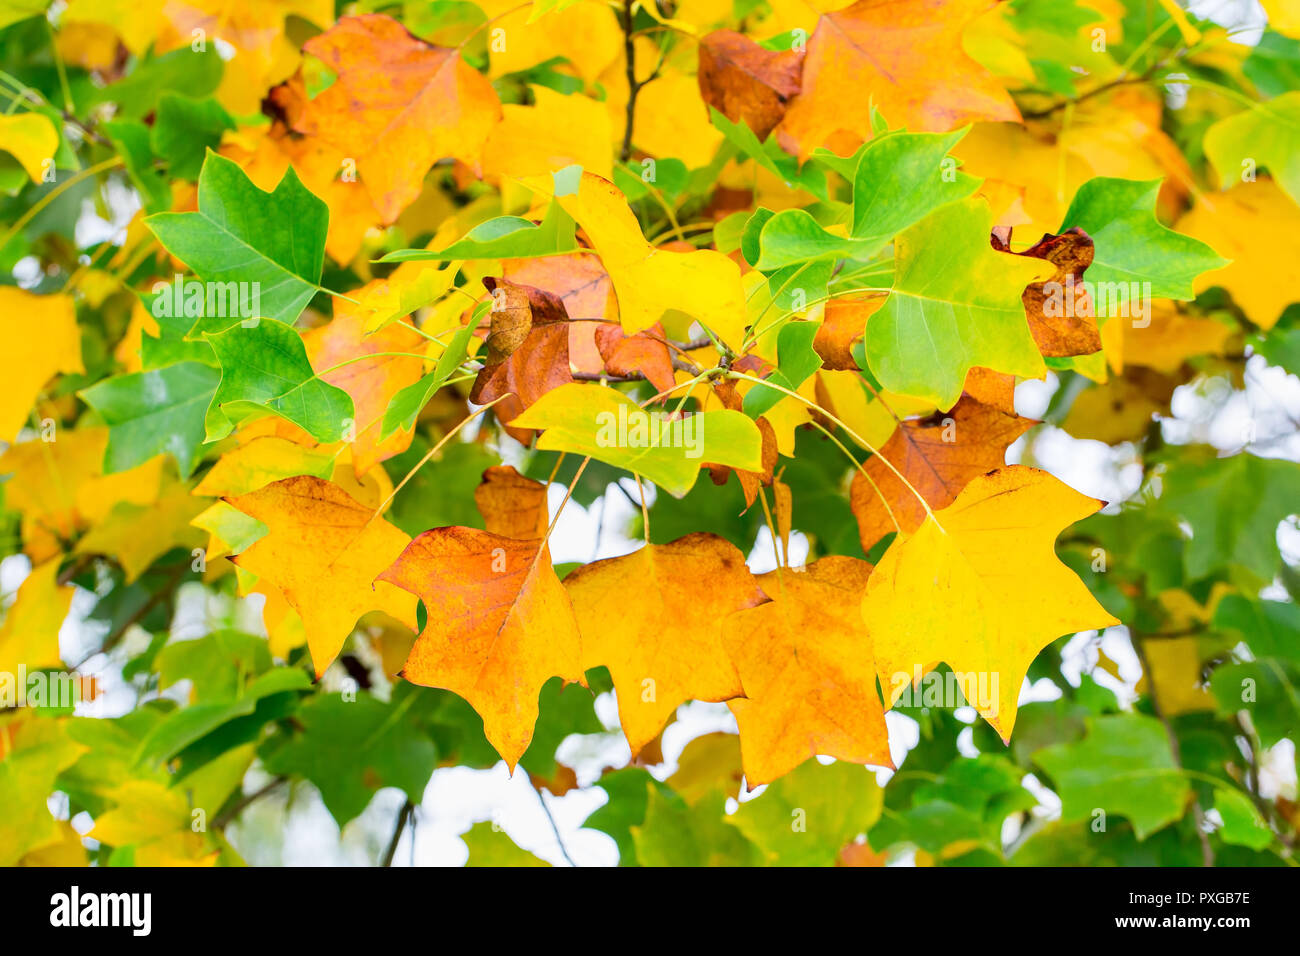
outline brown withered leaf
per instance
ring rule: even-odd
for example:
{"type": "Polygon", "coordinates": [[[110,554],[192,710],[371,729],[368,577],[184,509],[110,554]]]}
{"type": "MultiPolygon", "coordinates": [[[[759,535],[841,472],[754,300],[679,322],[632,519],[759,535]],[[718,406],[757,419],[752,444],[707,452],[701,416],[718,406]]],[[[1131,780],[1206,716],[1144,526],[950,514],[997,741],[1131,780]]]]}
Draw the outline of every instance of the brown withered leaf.
{"type": "Polygon", "coordinates": [[[784,116],[788,100],[799,92],[803,60],[803,51],[776,51],[766,49],[745,35],[731,30],[717,30],[706,35],[699,43],[698,81],[703,100],[734,122],[746,122],[760,140],[765,140],[784,116]]]}
{"type": "Polygon", "coordinates": [[[675,383],[671,354],[662,325],[658,323],[639,333],[627,335],[618,323],[597,323],[595,329],[595,344],[602,358],[606,372],[614,376],[643,375],[658,391],[669,391],[675,383]]]}
{"type": "Polygon", "coordinates": [[[852,762],[892,766],[884,715],[876,689],[876,674],[872,643],[860,606],[873,565],[847,556],[827,556],[799,570],[781,569],[759,576],[759,583],[770,602],[732,614],[724,625],[724,643],[740,674],[746,697],[727,702],[738,720],[745,775],[749,789],[776,779],[819,753],[852,762]]]}
{"type": "Polygon", "coordinates": [[[889,508],[904,533],[914,531],[925,519],[925,510],[915,496],[880,459],[885,457],[907,480],[934,510],[947,507],[973,478],[1004,465],[1006,448],[1037,422],[985,404],[965,394],[951,411],[901,423],[887,442],[855,475],[850,490],[850,506],[858,522],[863,551],[869,550],[884,534],[896,530],[889,508]]]}
{"type": "Polygon", "coordinates": [[[582,682],[579,633],[570,601],[546,555],[539,556],[541,540],[519,540],[465,527],[435,528],[418,536],[378,578],[422,598],[428,614],[427,625],[416,640],[401,676],[420,685],[447,689],[467,700],[483,719],[485,735],[512,770],[532,740],[542,686],[554,675],[573,682],[582,682]]]}
{"type": "MultiPolygon", "coordinates": [[[[1091,238],[1080,228],[1072,228],[1059,235],[1046,234],[1030,249],[1014,254],[1049,261],[1056,269],[1055,274],[1043,282],[1030,284],[1021,295],[1031,331],[1041,354],[1050,357],[1064,357],[1091,354],[1102,349],[1100,333],[1093,314],[1091,299],[1082,281],[1084,273],[1093,260],[1094,244],[1091,238]]],[[[1011,229],[995,229],[990,242],[996,250],[1010,253],[1011,229]]]]}
{"type": "Polygon", "coordinates": [[[491,466],[484,471],[481,482],[474,492],[475,502],[489,532],[506,537],[527,540],[544,538],[549,524],[546,485],[520,474],[512,465],[491,466]]]}
{"type": "Polygon", "coordinates": [[[495,302],[487,338],[488,349],[484,366],[479,372],[471,390],[470,399],[477,404],[484,404],[506,396],[494,409],[510,434],[526,445],[531,441],[531,429],[511,429],[508,423],[550,390],[573,381],[569,360],[569,320],[563,302],[553,293],[489,276],[483,280],[495,302]]]}

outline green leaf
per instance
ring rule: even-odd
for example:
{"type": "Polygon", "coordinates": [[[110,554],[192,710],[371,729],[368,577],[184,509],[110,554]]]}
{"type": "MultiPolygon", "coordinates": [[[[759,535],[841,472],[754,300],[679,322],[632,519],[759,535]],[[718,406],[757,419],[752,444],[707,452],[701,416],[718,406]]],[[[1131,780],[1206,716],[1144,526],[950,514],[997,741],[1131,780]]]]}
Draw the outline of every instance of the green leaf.
{"type": "Polygon", "coordinates": [[[647,793],[646,811],[643,822],[630,828],[638,864],[649,867],[748,866],[757,862],[758,851],[736,827],[729,825],[723,813],[723,801],[707,799],[693,805],[649,782],[645,784],[647,793]]]}
{"type": "Polygon", "coordinates": [[[571,383],[550,391],[510,423],[515,427],[545,429],[537,443],[539,449],[566,451],[588,456],[641,475],[679,498],[692,488],[704,462],[727,465],[749,471],[761,471],[761,434],[752,420],[738,411],[716,410],[688,416],[685,420],[669,421],[641,409],[623,393],[611,388],[571,383]]]}
{"type": "Polygon", "coordinates": [[[454,373],[465,360],[472,337],[486,311],[477,309],[469,324],[455,333],[435,365],[434,370],[415,383],[400,390],[395,394],[384,414],[380,432],[381,441],[399,429],[412,429],[423,408],[454,373]]]}
{"type": "Polygon", "coordinates": [[[383,256],[378,262],[470,260],[510,258],[528,258],[566,253],[578,248],[575,236],[575,223],[558,203],[552,202],[540,224],[514,215],[497,217],[474,227],[461,239],[440,251],[412,249],[394,251],[383,256]]]}
{"type": "Polygon", "coordinates": [[[1216,630],[1237,631],[1257,656],[1289,658],[1300,664],[1300,607],[1293,603],[1267,600],[1252,600],[1240,594],[1229,594],[1222,598],[1215,609],[1213,623],[1216,630]]]}
{"type": "Polygon", "coordinates": [[[1097,819],[1095,810],[1112,812],[1128,818],[1140,840],[1181,817],[1191,791],[1174,758],[1164,726],[1155,718],[1135,713],[1089,718],[1087,735],[1079,742],[1052,746],[1036,753],[1035,760],[1051,777],[1062,800],[1062,820],[1097,819]]]}
{"type": "Polygon", "coordinates": [[[1191,539],[1186,545],[1185,564],[1188,577],[1193,581],[1231,564],[1241,565],[1265,582],[1272,579],[1282,561],[1276,539],[1278,523],[1300,509],[1300,464],[1282,459],[1263,459],[1246,452],[1228,457],[1180,461],[1170,466],[1163,480],[1164,490],[1158,505],[1160,510],[1185,518],[1191,528],[1191,539]]]}
{"type": "Polygon", "coordinates": [[[293,327],[271,322],[260,322],[254,327],[235,326],[217,335],[205,334],[221,365],[220,383],[213,396],[206,417],[207,440],[211,441],[226,437],[240,421],[268,412],[276,414],[300,426],[320,442],[339,441],[354,415],[353,401],[348,393],[318,378],[309,361],[300,334],[293,327]]]}
{"type": "Polygon", "coordinates": [[[1262,850],[1273,842],[1274,835],[1251,800],[1241,792],[1219,787],[1215,792],[1214,805],[1222,820],[1222,827],[1219,834],[1225,843],[1247,847],[1256,850],[1262,850]]]}
{"type": "Polygon", "coordinates": [[[588,816],[582,827],[599,831],[613,838],[618,848],[620,866],[638,866],[633,828],[644,823],[650,788],[657,788],[663,793],[671,795],[667,787],[658,781],[644,768],[631,766],[606,773],[595,783],[596,787],[604,791],[608,801],[588,816]]]}
{"type": "Polygon", "coordinates": [[[807,163],[800,169],[798,160],[781,149],[773,136],[769,136],[766,142],[761,143],[749,125],[743,121],[733,122],[715,108],[710,106],[710,114],[713,125],[748,158],[792,187],[802,188],[822,200],[828,199],[828,188],[825,172],[817,163],[807,163]]]}
{"type": "Polygon", "coordinates": [[[163,94],[158,105],[150,138],[153,153],[167,161],[171,175],[192,181],[199,176],[208,149],[219,147],[224,130],[235,129],[235,122],[216,99],[195,99],[169,92],[163,94]]]}
{"type": "MultiPolygon", "coordinates": [[[[198,212],[159,213],[144,220],[165,248],[208,283],[247,283],[260,297],[260,316],[291,324],[319,289],[329,217],[327,205],[304,187],[291,165],[274,191],[267,193],[256,187],[235,162],[209,151],[198,180],[198,212]]],[[[239,322],[239,316],[207,316],[199,323],[201,331],[220,332],[239,322]]]]}
{"type": "Polygon", "coordinates": [[[245,678],[260,675],[271,668],[272,662],[267,642],[264,638],[236,631],[220,630],[202,638],[169,643],[156,657],[156,669],[159,675],[159,689],[164,689],[182,680],[191,680],[194,699],[200,702],[214,700],[232,700],[240,696],[245,678]]]}
{"type": "Polygon", "coordinates": [[[103,467],[106,473],[128,470],[162,452],[173,455],[182,476],[187,477],[194,469],[204,438],[204,413],[216,391],[221,374],[209,366],[194,362],[182,362],[167,367],[110,378],[78,393],[100,416],[111,429],[103,467]]]}
{"type": "Polygon", "coordinates": [[[1293,90],[1300,89],[1300,40],[1290,38],[1268,29],[1242,65],[1242,71],[1264,97],[1274,97],[1293,90]]]}
{"type": "Polygon", "coordinates": [[[470,851],[466,867],[549,867],[552,865],[517,846],[505,832],[495,828],[493,823],[484,821],[476,824],[461,836],[470,851]]]}
{"type": "Polygon", "coordinates": [[[359,694],[354,701],[339,695],[319,695],[304,702],[296,716],[303,729],[287,739],[269,744],[261,756],[270,773],[303,776],[318,788],[327,808],[341,827],[362,813],[379,787],[390,786],[401,788],[412,802],[419,803],[437,762],[437,750],[426,728],[431,707],[438,699],[411,685],[399,684],[390,703],[383,702],[369,694],[359,694]]]}
{"type": "MultiPolygon", "coordinates": [[[[407,534],[415,536],[430,528],[454,525],[482,527],[482,519],[474,503],[474,491],[480,483],[484,470],[501,462],[496,456],[488,453],[478,442],[449,442],[427,466],[419,470],[394,499],[388,519],[407,534]]],[[[418,433],[408,451],[383,463],[396,484],[429,452],[430,442],[418,433]]]]}
{"type": "MultiPolygon", "coordinates": [[[[1201,273],[1221,267],[1228,262],[1207,245],[1163,226],[1156,218],[1155,207],[1160,186],[1160,180],[1142,181],[1097,177],[1083,184],[1076,193],[1057,233],[1073,227],[1082,228],[1095,242],[1095,255],[1085,278],[1095,289],[1105,283],[1139,283],[1138,291],[1125,285],[1123,295],[1188,300],[1194,297],[1193,282],[1201,273]],[[1144,283],[1150,283],[1150,291],[1144,291],[1144,283]]],[[[1115,303],[1116,297],[1107,293],[1107,303],[1115,303]]]]}
{"type": "Polygon", "coordinates": [[[1217,172],[1221,189],[1239,180],[1244,171],[1254,172],[1257,167],[1266,167],[1278,184],[1296,203],[1300,204],[1300,91],[1293,91],[1216,122],[1206,131],[1203,144],[1205,153],[1217,172]]]}
{"type": "MultiPolygon", "coordinates": [[[[170,760],[223,726],[239,718],[252,715],[262,699],[284,693],[311,690],[312,683],[306,672],[294,667],[282,667],[266,672],[250,682],[236,698],[194,704],[176,711],[159,724],[141,741],[135,756],[137,765],[150,765],[170,760]]],[[[222,752],[229,748],[221,747],[216,750],[222,752]]]]}
{"type": "Polygon", "coordinates": [[[111,102],[117,104],[119,116],[132,119],[142,118],[155,110],[161,97],[169,93],[201,98],[216,92],[223,74],[224,64],[214,45],[202,51],[193,51],[187,46],[141,63],[125,78],[96,92],[93,103],[111,102]]]}
{"type": "Polygon", "coordinates": [[[966,134],[965,128],[949,134],[895,132],[872,140],[862,149],[853,177],[854,200],[848,236],[835,235],[825,229],[804,210],[787,210],[777,213],[762,229],[760,240],[761,254],[756,267],[765,271],[820,256],[866,259],[875,255],[899,234],[943,205],[970,197],[981,181],[958,170],[956,160],[946,155],[966,134]]]}
{"type": "Polygon", "coordinates": [[[1044,262],[994,251],[989,243],[992,215],[983,200],[970,199],[947,204],[899,236],[896,245],[893,291],[867,324],[865,343],[871,370],[885,389],[930,400],[942,409],[950,409],[959,398],[969,369],[978,366],[1030,378],[1041,377],[1045,366],[1030,332],[1021,297],[1026,286],[1051,274],[1044,262]]]}
{"type": "Polygon", "coordinates": [[[1273,658],[1263,658],[1259,660],[1222,665],[1211,674],[1210,689],[1221,709],[1227,713],[1248,712],[1263,745],[1270,747],[1285,738],[1292,737],[1300,728],[1300,668],[1287,661],[1273,658]]]}
{"type": "MultiPolygon", "coordinates": [[[[813,348],[813,341],[820,327],[818,322],[790,322],[781,328],[778,338],[778,367],[766,380],[794,392],[821,366],[821,358],[813,348]]],[[[775,389],[755,385],[746,394],[743,404],[744,413],[756,419],[768,411],[786,396],[775,389]]]]}
{"type": "Polygon", "coordinates": [[[769,865],[794,866],[831,866],[844,846],[869,830],[880,816],[883,804],[883,793],[873,772],[859,765],[841,761],[825,766],[812,759],[769,785],[761,795],[742,804],[735,814],[727,818],[757,847],[769,865]]]}
{"type": "Polygon", "coordinates": [[[115,120],[104,124],[105,132],[122,159],[129,177],[140,195],[145,209],[151,212],[166,210],[171,206],[172,196],[167,180],[154,165],[154,155],[150,142],[150,130],[144,123],[130,120],[115,120]]]}

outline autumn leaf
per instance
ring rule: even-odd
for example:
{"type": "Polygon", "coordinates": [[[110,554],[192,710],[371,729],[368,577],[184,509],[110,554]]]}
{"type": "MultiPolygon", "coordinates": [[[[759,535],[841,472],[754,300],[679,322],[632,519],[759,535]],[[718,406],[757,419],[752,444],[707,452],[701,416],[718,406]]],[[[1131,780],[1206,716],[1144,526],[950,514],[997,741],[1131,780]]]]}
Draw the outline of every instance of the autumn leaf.
{"type": "Polygon", "coordinates": [[[484,520],[487,531],[496,535],[523,540],[538,540],[544,538],[549,525],[546,485],[522,475],[512,466],[493,466],[485,471],[481,482],[474,492],[475,504],[484,520]]]}
{"type": "Polygon", "coordinates": [[[49,380],[59,372],[83,372],[80,332],[77,325],[73,300],[62,295],[41,296],[13,287],[2,287],[0,291],[0,333],[7,344],[0,362],[0,373],[6,383],[0,402],[0,440],[12,443],[23,426],[29,422],[29,412],[49,380]]]}
{"type": "Polygon", "coordinates": [[[1014,727],[1021,684],[1031,661],[1045,645],[1065,634],[1120,623],[1100,607],[1075,574],[1052,553],[1053,540],[1063,527],[1096,511],[1100,503],[1076,492],[1047,473],[1016,464],[973,479],[948,507],[930,513],[916,533],[897,538],[869,579],[861,611],[874,640],[878,674],[889,705],[896,701],[909,685],[943,661],[961,676],[971,704],[1006,741],[1014,727]]]}
{"type": "MultiPolygon", "coordinates": [[[[569,318],[562,301],[552,293],[489,276],[483,281],[494,297],[487,340],[488,351],[471,391],[471,399],[480,405],[503,398],[498,411],[503,422],[511,422],[550,391],[574,381],[569,366],[569,318]]],[[[525,444],[531,439],[527,428],[516,426],[511,432],[525,444]]]]}
{"type": "Polygon", "coordinates": [[[894,284],[890,297],[868,321],[865,340],[870,367],[887,389],[929,400],[945,410],[957,402],[968,371],[977,366],[1031,378],[1043,375],[1043,362],[1029,329],[1022,297],[1026,285],[1048,279],[1055,267],[995,252],[988,244],[992,217],[985,203],[973,198],[945,206],[900,235],[896,243],[894,284]]]}
{"type": "Polygon", "coordinates": [[[381,439],[383,417],[391,401],[400,390],[415,384],[423,372],[424,362],[420,354],[426,342],[410,324],[398,321],[368,334],[365,314],[340,303],[331,322],[304,335],[303,341],[311,366],[320,370],[319,380],[347,393],[352,399],[354,434],[350,441],[355,472],[359,476],[370,470],[373,465],[404,451],[412,441],[413,430],[401,428],[381,439]]]}
{"type": "Polygon", "coordinates": [[[730,30],[719,30],[708,34],[700,40],[698,79],[703,100],[733,121],[747,123],[760,140],[766,139],[784,115],[787,103],[800,89],[803,56],[797,52],[768,50],[741,34],[730,30]]]}
{"type": "Polygon", "coordinates": [[[585,668],[608,666],[618,697],[621,723],[634,755],[652,740],[680,704],[690,699],[721,701],[744,695],[739,674],[723,645],[723,619],[732,612],[759,603],[761,596],[739,550],[723,539],[709,534],[692,534],[665,545],[649,544],[627,556],[592,562],[564,579],[582,635],[582,662],[585,668]]]}
{"type": "MultiPolygon", "coordinates": [[[[1027,286],[1022,297],[1031,332],[1042,355],[1052,357],[1092,354],[1102,348],[1102,340],[1094,317],[1091,298],[1083,281],[1084,273],[1092,261],[1094,252],[1093,241],[1077,227],[1057,236],[1047,235],[1019,255],[1046,260],[1056,267],[1055,273],[1047,279],[1027,286]]],[[[994,231],[994,248],[1011,253],[1009,230],[1003,242],[994,231]]]]}
{"type": "Polygon", "coordinates": [[[900,422],[889,440],[855,473],[849,496],[865,552],[889,531],[913,532],[925,521],[927,504],[931,510],[948,507],[973,479],[1005,464],[1006,449],[1036,422],[985,404],[965,394],[949,413],[900,422]]]}
{"type": "Polygon", "coordinates": [[[555,196],[557,201],[582,227],[611,279],[618,299],[620,320],[626,333],[635,334],[661,321],[672,335],[687,331],[690,317],[699,321],[725,344],[737,349],[743,337],[745,310],[738,266],[720,253],[707,249],[685,252],[658,249],[647,242],[624,196],[613,183],[583,171],[576,193],[555,196]]]}
{"type": "Polygon", "coordinates": [[[731,614],[724,627],[724,643],[739,672],[745,696],[728,702],[739,724],[746,779],[750,789],[777,779],[811,757],[821,754],[850,762],[892,766],[883,712],[875,685],[876,673],[871,638],[859,609],[871,568],[867,562],[843,556],[828,556],[800,569],[778,569],[757,579],[769,602],[731,614]]]}
{"type": "Polygon", "coordinates": [[[75,589],[58,583],[59,560],[52,560],[34,568],[18,589],[14,602],[7,610],[0,628],[0,674],[17,675],[22,667],[31,672],[41,668],[56,668],[61,666],[58,637],[62,624],[70,609],[75,589]]]}
{"type": "Polygon", "coordinates": [[[482,717],[486,736],[512,771],[531,741],[538,714],[538,693],[552,675],[576,682],[583,681],[578,630],[570,600],[549,562],[540,558],[541,541],[515,539],[465,527],[434,528],[415,538],[377,579],[410,592],[422,599],[429,618],[402,670],[402,677],[421,685],[449,689],[469,702],[482,717]]]}
{"type": "Polygon", "coordinates": [[[987,72],[961,50],[962,29],[993,5],[989,0],[860,0],[849,7],[822,15],[808,44],[800,92],[793,98],[776,133],[784,148],[804,159],[842,130],[861,141],[872,138],[871,110],[878,109],[891,123],[916,131],[946,131],[976,120],[1017,122],[1021,116],[1010,96],[987,72]],[[932,71],[929,64],[944,63],[942,71],[932,71]],[[853,97],[843,95],[848,88],[856,91],[853,97]]]}
{"type": "Polygon", "coordinates": [[[463,62],[458,51],[429,44],[410,34],[399,22],[381,14],[346,17],[304,45],[304,50],[317,57],[337,74],[337,81],[310,101],[295,127],[301,132],[320,137],[357,160],[357,169],[384,221],[391,222],[417,197],[426,171],[439,159],[451,156],[477,168],[488,134],[501,115],[499,99],[487,80],[463,62]]]}
{"type": "Polygon", "coordinates": [[[392,586],[372,583],[391,565],[409,541],[407,536],[335,485],[313,476],[298,476],[277,481],[257,491],[227,499],[235,508],[267,525],[270,533],[231,560],[238,566],[276,585],[304,622],[317,678],[322,676],[352,632],[358,619],[368,611],[381,610],[407,626],[415,627],[415,600],[392,586]]]}

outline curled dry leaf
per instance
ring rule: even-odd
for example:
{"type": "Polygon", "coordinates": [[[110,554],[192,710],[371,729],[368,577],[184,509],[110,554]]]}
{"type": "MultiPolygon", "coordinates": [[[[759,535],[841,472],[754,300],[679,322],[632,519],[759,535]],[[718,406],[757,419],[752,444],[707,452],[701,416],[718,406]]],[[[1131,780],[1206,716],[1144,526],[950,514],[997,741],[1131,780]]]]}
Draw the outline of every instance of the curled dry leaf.
{"type": "MultiPolygon", "coordinates": [[[[483,282],[492,294],[494,302],[487,339],[488,353],[471,390],[471,400],[478,404],[485,404],[506,396],[494,409],[502,422],[509,422],[549,391],[573,381],[569,360],[569,324],[567,312],[561,299],[552,293],[506,280],[487,277],[483,282]]],[[[531,430],[514,428],[509,432],[524,444],[531,442],[531,430]]]]}
{"type": "MultiPolygon", "coordinates": [[[[1082,229],[1072,228],[1058,235],[1045,235],[1032,247],[1017,255],[1047,260],[1057,269],[1049,279],[1027,285],[1022,297],[1031,331],[1041,353],[1049,358],[1091,354],[1100,350],[1102,345],[1091,297],[1083,281],[1083,274],[1093,260],[1094,242],[1082,229]]],[[[996,250],[1010,253],[1011,230],[994,229],[991,242],[996,250]]]]}

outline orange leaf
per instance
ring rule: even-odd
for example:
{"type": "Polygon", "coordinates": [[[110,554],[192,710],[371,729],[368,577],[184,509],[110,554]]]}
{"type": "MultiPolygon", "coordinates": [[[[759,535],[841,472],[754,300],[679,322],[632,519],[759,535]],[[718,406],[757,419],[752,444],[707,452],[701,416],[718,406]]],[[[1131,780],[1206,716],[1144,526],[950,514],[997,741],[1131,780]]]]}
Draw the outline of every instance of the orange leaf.
{"type": "Polygon", "coordinates": [[[418,536],[379,578],[421,597],[428,612],[428,620],[403,668],[402,676],[413,683],[450,690],[467,700],[483,718],[485,735],[512,770],[529,745],[539,711],[538,697],[542,687],[553,675],[575,682],[582,682],[579,633],[570,601],[548,560],[539,559],[540,540],[523,541],[465,527],[435,528],[418,536]]]}
{"type": "Polygon", "coordinates": [[[760,141],[765,139],[783,118],[788,100],[799,92],[803,58],[802,52],[768,50],[744,35],[731,30],[716,30],[700,40],[698,78],[702,99],[734,122],[742,121],[749,125],[760,141]]]}
{"type": "Polygon", "coordinates": [[[915,131],[947,131],[973,121],[1020,121],[1020,114],[1010,96],[991,74],[962,51],[961,36],[967,25],[994,6],[995,0],[861,0],[845,9],[822,15],[810,40],[802,76],[802,90],[791,101],[776,134],[783,148],[803,159],[841,130],[865,140],[872,136],[871,111],[873,103],[891,125],[915,131]]]}
{"type": "MultiPolygon", "coordinates": [[[[1100,333],[1094,317],[1091,299],[1083,282],[1083,274],[1094,258],[1094,242],[1082,229],[1072,228],[1059,235],[1044,235],[1035,245],[1018,255],[1046,260],[1056,266],[1056,271],[1048,280],[1029,284],[1022,295],[1029,326],[1041,354],[1051,357],[1063,357],[1093,354],[1102,348],[1100,333]]],[[[994,229],[992,246],[1000,251],[1010,253],[1011,230],[994,229]]]]}
{"type": "MultiPolygon", "coordinates": [[[[335,316],[328,324],[308,331],[302,337],[313,368],[328,369],[343,362],[349,363],[320,374],[322,380],[347,392],[353,398],[355,437],[351,442],[355,475],[360,477],[374,465],[407,450],[414,435],[414,429],[399,429],[381,441],[380,436],[383,416],[394,395],[400,390],[419,381],[424,369],[423,359],[409,355],[384,355],[391,352],[422,353],[426,342],[412,326],[403,321],[394,322],[371,334],[366,334],[365,327],[369,313],[336,298],[335,316]],[[376,358],[350,361],[372,353],[376,358]]],[[[360,291],[357,297],[363,296],[374,284],[360,291]]]]}
{"type": "MultiPolygon", "coordinates": [[[[569,364],[569,321],[563,302],[553,293],[489,276],[482,281],[493,294],[494,303],[487,340],[488,353],[471,391],[471,400],[477,404],[486,404],[506,395],[511,395],[494,408],[501,422],[509,422],[552,389],[574,381],[569,364]]],[[[506,429],[525,445],[531,440],[531,429],[506,429]]]]}
{"type": "Polygon", "coordinates": [[[876,689],[876,672],[871,640],[859,608],[873,566],[855,558],[829,555],[800,570],[780,569],[759,577],[760,586],[772,601],[731,615],[725,626],[725,644],[739,671],[746,698],[727,702],[739,722],[745,773],[749,790],[778,778],[819,753],[852,762],[892,766],[883,710],[876,689]]]}
{"type": "Polygon", "coordinates": [[[477,170],[488,133],[501,117],[501,104],[489,81],[462,61],[457,50],[432,45],[411,35],[398,21],[380,14],[341,18],[335,26],[306,42],[303,50],[319,58],[338,75],[336,81],[307,104],[296,126],[297,131],[321,137],[357,160],[357,168],[385,222],[392,222],[420,193],[425,175],[436,160],[452,157],[477,170]]]}
{"type": "Polygon", "coordinates": [[[885,502],[904,533],[914,531],[925,519],[925,510],[916,497],[882,461],[882,457],[895,466],[934,510],[948,506],[972,479],[1004,464],[1007,447],[1037,422],[1008,413],[964,395],[950,412],[901,423],[877,455],[872,457],[854,477],[850,492],[850,503],[858,523],[863,550],[868,551],[883,535],[896,529],[885,502]]]}

